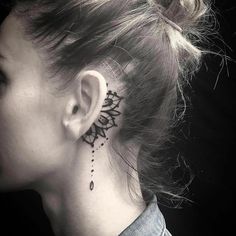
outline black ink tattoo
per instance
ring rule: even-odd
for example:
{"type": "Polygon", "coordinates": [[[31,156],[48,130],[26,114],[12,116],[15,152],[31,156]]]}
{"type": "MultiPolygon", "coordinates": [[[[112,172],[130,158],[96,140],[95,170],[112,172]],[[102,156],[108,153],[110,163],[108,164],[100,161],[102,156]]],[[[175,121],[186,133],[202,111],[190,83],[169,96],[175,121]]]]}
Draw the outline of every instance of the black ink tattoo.
{"type": "Polygon", "coordinates": [[[90,128],[83,136],[83,141],[84,141],[89,144],[93,147],[95,142],[99,135],[100,136],[106,139],[106,131],[111,128],[118,126],[115,122],[115,117],[119,116],[122,113],[117,110],[117,108],[119,108],[120,101],[124,98],[122,97],[117,95],[117,93],[109,90],[107,94],[107,96],[102,107],[101,113],[99,118],[90,128]]]}

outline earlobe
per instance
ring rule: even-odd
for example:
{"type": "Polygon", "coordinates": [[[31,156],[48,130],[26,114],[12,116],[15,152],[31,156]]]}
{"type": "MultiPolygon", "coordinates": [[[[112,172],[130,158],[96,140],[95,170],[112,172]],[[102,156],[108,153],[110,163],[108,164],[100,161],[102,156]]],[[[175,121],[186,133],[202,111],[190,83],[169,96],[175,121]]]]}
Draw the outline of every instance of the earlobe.
{"type": "Polygon", "coordinates": [[[97,71],[93,70],[89,70],[79,73],[75,81],[75,85],[71,93],[71,95],[68,101],[65,109],[65,113],[63,119],[63,124],[69,136],[75,140],[78,140],[88,130],[98,117],[103,105],[103,103],[106,97],[107,90],[106,81],[102,74],[97,71]]]}

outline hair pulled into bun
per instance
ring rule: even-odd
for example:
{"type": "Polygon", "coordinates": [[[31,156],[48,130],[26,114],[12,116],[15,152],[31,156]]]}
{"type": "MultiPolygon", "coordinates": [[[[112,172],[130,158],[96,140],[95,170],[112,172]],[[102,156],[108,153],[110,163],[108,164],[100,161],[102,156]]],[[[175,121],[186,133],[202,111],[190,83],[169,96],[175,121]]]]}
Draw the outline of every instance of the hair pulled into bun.
{"type": "Polygon", "coordinates": [[[187,28],[197,23],[200,18],[206,13],[207,9],[208,9],[203,1],[204,0],[175,0],[171,1],[159,1],[162,2],[170,2],[170,3],[166,8],[163,13],[171,20],[175,22],[185,29],[185,27],[187,28]]]}
{"type": "MultiPolygon", "coordinates": [[[[168,22],[166,22],[165,29],[169,37],[173,49],[180,52],[180,51],[185,53],[180,55],[180,60],[184,61],[188,64],[195,64],[196,67],[191,67],[190,69],[193,73],[198,66],[201,56],[204,51],[203,48],[201,51],[201,42],[205,40],[207,33],[210,27],[209,22],[207,22],[211,16],[210,4],[203,0],[147,0],[147,2],[153,9],[158,8],[157,15],[161,19],[160,13],[171,22],[177,25],[181,30],[182,35],[177,35],[170,29],[171,23],[168,27],[168,22]]],[[[179,68],[183,73],[184,69],[188,69],[183,62],[183,67],[181,64],[179,68]]]]}
{"type": "Polygon", "coordinates": [[[126,94],[123,114],[123,121],[118,136],[119,144],[116,149],[119,154],[117,159],[122,158],[126,166],[122,165],[117,161],[121,168],[127,175],[127,180],[132,180],[130,173],[134,170],[138,172],[141,184],[141,188],[151,190],[156,193],[159,199],[169,199],[171,203],[177,203],[186,188],[186,185],[180,186],[178,181],[173,179],[173,171],[179,166],[184,166],[183,161],[174,157],[168,158],[163,152],[166,143],[170,141],[172,136],[171,130],[183,116],[185,108],[181,109],[179,101],[184,100],[183,87],[192,75],[199,67],[202,55],[205,51],[201,43],[208,33],[207,20],[210,15],[210,4],[207,4],[202,0],[91,0],[16,0],[15,14],[24,21],[27,34],[38,46],[45,50],[50,62],[50,70],[65,74],[60,81],[65,87],[74,79],[73,75],[89,65],[95,64],[110,76],[115,74],[125,85],[126,94]],[[140,147],[137,170],[134,165],[130,142],[140,147]],[[176,28],[174,24],[181,28],[182,32],[176,28]]]}

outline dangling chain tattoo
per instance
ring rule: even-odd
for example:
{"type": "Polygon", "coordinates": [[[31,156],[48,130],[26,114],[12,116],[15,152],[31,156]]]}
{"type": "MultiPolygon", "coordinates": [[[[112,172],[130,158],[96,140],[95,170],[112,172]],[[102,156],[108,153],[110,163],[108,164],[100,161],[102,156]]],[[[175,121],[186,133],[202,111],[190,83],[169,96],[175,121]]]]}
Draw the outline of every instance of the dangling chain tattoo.
{"type": "MultiPolygon", "coordinates": [[[[119,107],[119,105],[123,97],[117,95],[117,93],[110,90],[107,93],[107,97],[106,97],[101,111],[100,116],[97,121],[93,123],[93,124],[90,128],[85,134],[82,138],[84,142],[88,143],[92,148],[92,158],[91,160],[92,164],[91,177],[93,177],[94,168],[94,157],[95,151],[99,150],[105,143],[109,138],[107,136],[106,131],[113,127],[117,127],[117,125],[114,119],[122,113],[117,110],[119,107]],[[94,144],[96,140],[97,140],[99,136],[105,138],[105,142],[101,143],[99,147],[95,149],[94,144]]],[[[90,190],[92,191],[94,188],[94,183],[92,180],[90,183],[90,190]]]]}

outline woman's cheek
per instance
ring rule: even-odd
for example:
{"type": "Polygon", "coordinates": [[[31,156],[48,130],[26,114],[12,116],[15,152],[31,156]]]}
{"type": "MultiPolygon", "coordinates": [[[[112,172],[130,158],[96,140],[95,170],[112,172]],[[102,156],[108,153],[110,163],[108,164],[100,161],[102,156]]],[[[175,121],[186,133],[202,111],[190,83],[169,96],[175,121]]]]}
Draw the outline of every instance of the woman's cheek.
{"type": "Polygon", "coordinates": [[[11,181],[22,182],[32,181],[35,179],[39,178],[44,174],[50,171],[56,163],[50,152],[53,148],[53,131],[50,129],[51,127],[50,121],[44,113],[40,104],[40,100],[36,92],[21,90],[22,94],[16,93],[7,96],[4,101],[0,101],[0,135],[1,139],[0,143],[1,155],[0,166],[2,163],[2,168],[8,178],[13,180],[11,181]]]}

